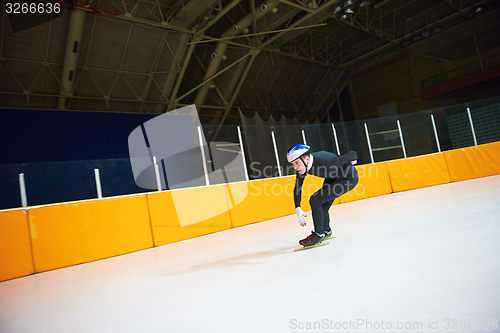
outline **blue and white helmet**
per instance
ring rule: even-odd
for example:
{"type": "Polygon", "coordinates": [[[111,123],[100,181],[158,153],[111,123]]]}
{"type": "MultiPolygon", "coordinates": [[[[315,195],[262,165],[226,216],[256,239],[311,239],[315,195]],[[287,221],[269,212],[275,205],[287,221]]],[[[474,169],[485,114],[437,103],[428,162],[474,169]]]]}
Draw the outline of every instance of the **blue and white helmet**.
{"type": "Polygon", "coordinates": [[[310,148],[308,145],[304,144],[295,144],[291,147],[290,147],[287,153],[287,158],[288,162],[292,162],[307,152],[310,148]]]}

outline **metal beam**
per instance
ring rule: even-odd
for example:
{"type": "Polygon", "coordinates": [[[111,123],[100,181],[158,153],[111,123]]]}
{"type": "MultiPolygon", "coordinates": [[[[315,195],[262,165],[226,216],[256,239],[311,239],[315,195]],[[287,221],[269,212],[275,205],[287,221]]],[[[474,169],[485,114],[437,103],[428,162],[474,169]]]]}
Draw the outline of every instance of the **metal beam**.
{"type": "MultiPolygon", "coordinates": [[[[226,50],[229,45],[225,42],[219,42],[216,47],[209,65],[203,79],[206,84],[197,86],[201,87],[195,99],[195,104],[203,104],[210,88],[210,83],[216,74],[226,50]]],[[[256,12],[255,16],[249,13],[229,29],[222,34],[221,38],[231,37],[236,36],[251,25],[253,20],[258,20],[280,4],[279,0],[269,0],[264,11],[262,8],[256,12]]]]}
{"type": "MultiPolygon", "coordinates": [[[[180,72],[176,79],[176,81],[171,93],[169,102],[168,104],[167,111],[172,110],[173,110],[174,107],[177,99],[177,94],[186,71],[190,60],[194,50],[196,44],[191,44],[184,58],[184,62],[180,72]]],[[[198,36],[196,36],[193,40],[197,40],[202,39],[198,36]]]]}
{"type": "MultiPolygon", "coordinates": [[[[326,77],[330,75],[330,67],[325,73],[320,81],[316,86],[316,87],[313,92],[313,96],[314,95],[318,94],[318,91],[324,82],[326,78],[326,77]]],[[[320,107],[321,109],[321,104],[323,103],[318,103],[320,107]]],[[[332,86],[335,87],[335,85],[332,86]]]]}
{"type": "MultiPolygon", "coordinates": [[[[314,16],[324,11],[330,9],[328,8],[341,0],[329,0],[321,6],[309,13],[309,14],[293,23],[289,28],[294,28],[309,20],[310,19],[314,16]]],[[[284,31],[274,35],[274,36],[270,38],[259,46],[258,49],[263,49],[268,45],[275,41],[276,39],[280,38],[286,34],[288,33],[288,31],[284,31]]]]}
{"type": "MultiPolygon", "coordinates": [[[[243,61],[238,64],[238,65],[233,76],[232,77],[226,90],[224,94],[224,100],[230,100],[232,95],[240,80],[241,76],[244,72],[247,67],[247,61],[243,61]]],[[[227,106],[230,103],[226,103],[227,106]]]]}
{"type": "MultiPolygon", "coordinates": [[[[227,105],[226,98],[224,97],[219,89],[215,83],[212,83],[211,87],[211,89],[213,85],[213,88],[217,93],[221,99],[223,105],[227,105]]],[[[193,53],[194,56],[198,62],[198,63],[200,67],[203,71],[206,71],[206,68],[201,60],[196,53],[193,53]]],[[[237,68],[239,68],[243,63],[244,65],[245,61],[241,61],[238,65],[237,68]]]]}
{"type": "MultiPolygon", "coordinates": [[[[327,115],[328,119],[330,119],[329,111],[337,101],[340,115],[343,120],[343,114],[342,116],[339,98],[340,94],[345,88],[347,84],[348,80],[348,79],[345,80],[341,89],[337,89],[337,86],[340,81],[344,75],[347,71],[342,71],[339,75],[339,76],[335,82],[332,86],[334,87],[336,95],[336,98],[326,107],[325,111],[327,115]]],[[[332,93],[333,89],[329,91],[332,93]]]]}
{"type": "Polygon", "coordinates": [[[256,51],[251,53],[251,57],[246,67],[245,71],[241,77],[239,81],[238,85],[233,93],[228,105],[224,108],[224,114],[216,132],[214,135],[214,141],[217,136],[231,109],[238,95],[242,85],[245,80],[252,65],[255,59],[258,55],[260,51],[256,51]]]}
{"type": "MultiPolygon", "coordinates": [[[[56,94],[29,93],[30,94],[28,94],[24,92],[6,92],[0,91],[0,94],[5,95],[27,95],[34,96],[53,97],[60,98],[61,96],[62,95],[56,94]]],[[[145,103],[156,104],[161,103],[157,100],[149,100],[139,101],[135,98],[133,99],[117,98],[109,97],[109,101],[125,102],[138,103],[145,103]]],[[[105,100],[105,99],[101,97],[83,96],[74,96],[71,98],[75,99],[84,100],[97,100],[101,101],[105,100]]],[[[204,107],[208,107],[210,106],[206,106],[204,107]]],[[[216,107],[219,108],[221,107],[216,107]]]]}
{"type": "MultiPolygon", "coordinates": [[[[156,22],[131,16],[132,13],[128,13],[124,15],[108,15],[104,17],[115,20],[126,21],[136,23],[148,26],[160,28],[165,29],[191,33],[191,30],[174,26],[165,21],[161,22],[161,21],[156,22]]],[[[85,8],[82,6],[78,6],[78,9],[86,11],[90,13],[94,14],[93,8],[85,8]]],[[[142,2],[138,1],[135,6],[142,2]]],[[[137,10],[132,10],[134,12],[137,10]]]]}
{"type": "Polygon", "coordinates": [[[468,19],[468,17],[458,8],[451,3],[451,1],[443,0],[441,1],[447,5],[447,6],[451,8],[462,16],[463,18],[468,19]]]}
{"type": "MultiPolygon", "coordinates": [[[[305,29],[326,25],[326,23],[320,23],[322,24],[317,24],[309,26],[300,27],[294,28],[287,28],[274,31],[270,31],[255,33],[242,35],[238,36],[234,36],[222,38],[216,38],[204,41],[197,42],[197,44],[215,42],[223,41],[226,42],[231,39],[238,38],[246,38],[261,35],[268,35],[273,33],[284,32],[289,32],[289,31],[305,29]]],[[[236,43],[236,45],[240,46],[244,46],[244,45],[236,43]]]]}
{"type": "Polygon", "coordinates": [[[203,35],[205,31],[217,22],[223,17],[234,7],[239,4],[242,0],[234,0],[223,9],[211,20],[202,28],[195,33],[195,37],[198,37],[203,35]]]}
{"type": "Polygon", "coordinates": [[[250,52],[222,70],[218,72],[193,88],[189,91],[187,92],[183,95],[175,99],[175,102],[177,102],[189,95],[200,88],[204,86],[208,89],[210,88],[209,86],[209,82],[210,82],[216,77],[220,75],[237,64],[241,61],[245,59],[247,57],[258,51],[252,51],[250,52]]]}
{"type": "Polygon", "coordinates": [[[252,14],[252,32],[257,32],[256,18],[255,15],[255,0],[249,0],[249,2],[252,14]]]}
{"type": "Polygon", "coordinates": [[[81,41],[85,20],[86,12],[76,8],[71,14],[69,28],[62,74],[61,79],[60,95],[64,97],[59,98],[58,109],[61,110],[69,110],[69,103],[67,99],[74,86],[76,75],[76,71],[78,63],[78,56],[81,45],[81,41]]]}
{"type": "Polygon", "coordinates": [[[266,27],[261,31],[272,31],[281,26],[285,23],[288,22],[301,12],[301,10],[297,9],[293,9],[288,12],[275,21],[271,23],[266,27]]]}
{"type": "Polygon", "coordinates": [[[314,10],[304,6],[295,3],[287,0],[280,0],[282,3],[293,7],[307,12],[312,13],[314,10]]]}
{"type": "Polygon", "coordinates": [[[388,42],[393,42],[393,40],[389,37],[384,35],[383,32],[377,32],[378,29],[374,29],[373,27],[369,27],[365,28],[354,23],[347,20],[342,20],[338,19],[335,15],[328,13],[327,13],[323,15],[325,15],[335,20],[344,24],[347,24],[359,30],[377,37],[382,39],[388,42]]]}
{"type": "MultiPolygon", "coordinates": [[[[47,34],[47,41],[46,45],[45,50],[44,60],[42,65],[44,66],[43,71],[41,82],[41,89],[42,93],[45,86],[45,80],[48,64],[49,52],[51,43],[51,39],[53,26],[53,20],[50,20],[49,24],[49,28],[47,34]]],[[[43,96],[40,100],[39,107],[43,109],[43,96]]],[[[0,52],[0,54],[0,59],[2,56],[0,52]]],[[[1,77],[0,80],[1,82],[1,77]]]]}
{"type": "MultiPolygon", "coordinates": [[[[434,25],[445,23],[454,20],[462,15],[459,13],[454,13],[450,15],[442,18],[438,20],[431,24],[425,26],[414,31],[413,32],[400,37],[393,41],[397,43],[402,40],[408,38],[428,29],[434,25]]],[[[395,45],[388,43],[371,51],[367,52],[360,56],[348,62],[343,64],[344,66],[348,67],[353,65],[373,55],[383,51],[395,45]]],[[[468,10],[472,7],[477,5],[481,3],[487,2],[489,0],[485,0],[468,7],[462,10],[463,13],[468,10]]]]}
{"type": "MultiPolygon", "coordinates": [[[[181,69],[181,61],[185,56],[187,47],[187,43],[189,42],[190,35],[187,33],[183,33],[179,41],[176,52],[173,55],[173,60],[170,69],[171,73],[167,77],[163,86],[162,94],[166,96],[170,96],[174,86],[176,78],[181,69]]],[[[169,109],[167,106],[161,110],[156,111],[160,113],[166,111],[165,109],[169,109]]],[[[165,40],[165,43],[168,43],[168,40],[165,40]]]]}
{"type": "MultiPolygon", "coordinates": [[[[158,47],[156,53],[155,59],[151,66],[150,73],[150,74],[145,85],[140,96],[140,101],[142,101],[146,99],[150,90],[151,86],[152,78],[152,73],[154,72],[158,65],[160,55],[162,51],[164,43],[162,38],[159,42],[158,47]]],[[[149,111],[144,103],[142,103],[139,112],[143,112],[143,108],[146,108],[146,112],[149,113],[149,111]]],[[[131,85],[127,82],[129,81],[125,80],[129,86],[131,89],[131,85]]],[[[166,33],[168,32],[164,32],[164,34],[166,33]]]]}
{"type": "Polygon", "coordinates": [[[117,74],[114,81],[109,93],[108,94],[104,96],[106,100],[106,103],[109,111],[111,108],[110,102],[108,100],[109,96],[113,95],[111,91],[114,91],[114,89],[118,80],[119,79],[126,53],[127,53],[128,46],[130,42],[130,38],[133,30],[133,25],[130,25],[129,30],[125,44],[123,49],[121,58],[120,63],[118,67],[117,74]]]}

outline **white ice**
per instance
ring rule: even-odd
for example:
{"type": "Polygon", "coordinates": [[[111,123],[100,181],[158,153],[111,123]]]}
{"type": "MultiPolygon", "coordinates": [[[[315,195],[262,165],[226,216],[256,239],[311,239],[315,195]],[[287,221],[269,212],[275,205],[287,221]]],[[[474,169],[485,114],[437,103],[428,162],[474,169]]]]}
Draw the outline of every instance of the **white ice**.
{"type": "Polygon", "coordinates": [[[308,235],[313,228],[309,213],[307,228],[301,228],[293,215],[104,260],[33,275],[0,283],[0,333],[151,332],[373,332],[499,332],[500,308],[500,175],[399,193],[333,206],[330,211],[335,239],[325,246],[293,253],[298,240],[308,235]]]}

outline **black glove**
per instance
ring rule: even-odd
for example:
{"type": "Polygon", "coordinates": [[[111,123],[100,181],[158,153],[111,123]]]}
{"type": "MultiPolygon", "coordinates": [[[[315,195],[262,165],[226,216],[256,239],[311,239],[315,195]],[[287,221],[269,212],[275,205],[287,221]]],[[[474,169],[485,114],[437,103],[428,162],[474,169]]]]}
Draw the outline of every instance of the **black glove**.
{"type": "Polygon", "coordinates": [[[353,165],[357,163],[357,153],[354,151],[347,152],[349,153],[340,156],[340,160],[342,165],[349,164],[349,163],[353,165]]]}

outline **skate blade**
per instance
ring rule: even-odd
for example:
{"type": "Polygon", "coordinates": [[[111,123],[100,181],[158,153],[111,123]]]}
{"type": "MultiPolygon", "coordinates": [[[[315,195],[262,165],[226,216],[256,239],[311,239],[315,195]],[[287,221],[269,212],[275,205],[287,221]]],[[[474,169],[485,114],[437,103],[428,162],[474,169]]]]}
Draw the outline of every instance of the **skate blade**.
{"type": "Polygon", "coordinates": [[[331,244],[328,242],[323,242],[325,243],[316,244],[311,246],[295,248],[294,251],[294,252],[303,250],[312,248],[326,245],[331,244]]]}
{"type": "Polygon", "coordinates": [[[324,241],[327,240],[336,238],[336,236],[331,236],[329,237],[324,239],[324,241]]]}

